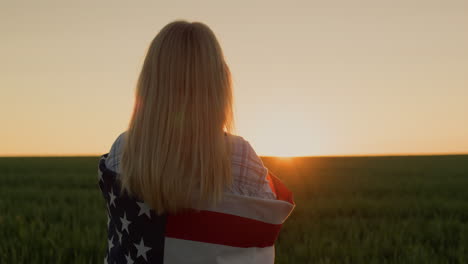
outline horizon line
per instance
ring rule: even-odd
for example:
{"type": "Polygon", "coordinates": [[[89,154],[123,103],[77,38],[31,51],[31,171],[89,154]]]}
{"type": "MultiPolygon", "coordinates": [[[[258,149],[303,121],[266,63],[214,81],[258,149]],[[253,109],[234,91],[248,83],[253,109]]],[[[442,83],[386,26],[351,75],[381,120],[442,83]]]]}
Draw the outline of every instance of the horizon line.
{"type": "MultiPolygon", "coordinates": [[[[314,155],[283,155],[259,155],[260,157],[271,158],[281,158],[285,159],[292,158],[297,158],[320,157],[394,157],[417,156],[459,156],[468,155],[468,152],[443,152],[423,153],[419,153],[416,152],[412,153],[375,153],[353,154],[336,154],[314,155]]],[[[77,157],[100,157],[108,152],[101,154],[29,154],[21,155],[23,154],[15,155],[0,155],[0,158],[49,158],[70,157],[68,158],[77,157]]]]}

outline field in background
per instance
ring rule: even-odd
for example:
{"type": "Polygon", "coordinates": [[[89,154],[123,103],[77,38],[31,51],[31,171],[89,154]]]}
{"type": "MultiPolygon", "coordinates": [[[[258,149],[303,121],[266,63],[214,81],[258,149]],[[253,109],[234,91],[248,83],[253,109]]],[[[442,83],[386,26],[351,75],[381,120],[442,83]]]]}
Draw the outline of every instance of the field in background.
{"type": "MultiPolygon", "coordinates": [[[[418,157],[362,157],[332,158],[328,157],[308,158],[264,158],[265,165],[294,191],[297,207],[282,229],[276,249],[276,263],[468,263],[468,156],[422,156],[418,157]]],[[[106,244],[106,229],[105,206],[97,185],[97,157],[81,157],[77,158],[0,158],[0,263],[102,263],[106,244]]]]}

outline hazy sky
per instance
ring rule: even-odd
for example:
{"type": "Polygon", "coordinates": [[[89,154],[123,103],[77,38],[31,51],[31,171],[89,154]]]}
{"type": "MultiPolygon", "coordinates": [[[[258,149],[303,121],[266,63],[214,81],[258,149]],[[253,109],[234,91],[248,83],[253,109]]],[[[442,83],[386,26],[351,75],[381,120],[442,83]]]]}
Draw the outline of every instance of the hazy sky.
{"type": "Polygon", "coordinates": [[[162,27],[175,19],[204,22],[211,27],[219,39],[233,74],[235,94],[237,133],[248,139],[260,155],[326,155],[412,153],[468,153],[468,1],[376,1],[214,1],[23,1],[0,1],[0,155],[102,154],[107,152],[115,138],[127,127],[133,104],[134,87],[148,45],[162,27]]]}

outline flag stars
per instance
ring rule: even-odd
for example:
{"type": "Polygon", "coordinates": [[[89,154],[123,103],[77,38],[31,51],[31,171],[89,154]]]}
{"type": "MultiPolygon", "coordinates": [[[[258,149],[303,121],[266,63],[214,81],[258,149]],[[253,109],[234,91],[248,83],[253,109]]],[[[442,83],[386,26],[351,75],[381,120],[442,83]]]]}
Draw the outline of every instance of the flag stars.
{"type": "Polygon", "coordinates": [[[104,179],[102,177],[102,173],[100,169],[98,167],[98,169],[99,183],[100,181],[104,182],[104,179]]]}
{"type": "Polygon", "coordinates": [[[130,252],[127,256],[126,254],[125,256],[127,263],[128,264],[133,264],[134,262],[130,255],[130,252]]]}
{"type": "Polygon", "coordinates": [[[137,202],[138,206],[140,207],[138,215],[139,216],[143,214],[144,214],[148,216],[148,218],[151,218],[150,209],[150,208],[146,203],[142,202],[137,202]]]}
{"type": "Polygon", "coordinates": [[[116,232],[119,238],[118,237],[119,244],[122,244],[122,233],[120,233],[116,228],[116,232]]]}
{"type": "Polygon", "coordinates": [[[111,250],[114,246],[113,242],[113,238],[112,235],[109,241],[108,239],[108,245],[109,255],[111,251],[111,250]]]}
{"type": "Polygon", "coordinates": [[[139,244],[134,244],[137,250],[137,256],[135,257],[143,256],[143,257],[147,262],[146,252],[152,249],[150,248],[152,247],[146,247],[144,244],[143,238],[142,238],[139,244]]]}
{"type": "Polygon", "coordinates": [[[128,227],[130,223],[131,225],[131,221],[130,221],[126,218],[126,214],[124,211],[124,215],[123,219],[122,217],[120,218],[122,223],[122,227],[121,229],[123,234],[123,230],[126,230],[129,235],[129,232],[128,227]]]}
{"type": "Polygon", "coordinates": [[[110,199],[110,205],[114,205],[114,207],[116,206],[115,203],[116,195],[114,195],[112,190],[112,188],[110,193],[109,191],[110,199]]]}

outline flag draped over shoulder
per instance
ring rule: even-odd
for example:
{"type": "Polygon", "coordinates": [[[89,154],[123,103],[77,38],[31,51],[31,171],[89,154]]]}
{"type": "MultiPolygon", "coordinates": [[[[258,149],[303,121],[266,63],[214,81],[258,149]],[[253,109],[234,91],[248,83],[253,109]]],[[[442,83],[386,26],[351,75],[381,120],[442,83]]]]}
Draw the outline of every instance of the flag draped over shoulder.
{"type": "Polygon", "coordinates": [[[279,179],[269,173],[267,177],[271,188],[276,195],[277,199],[265,199],[233,194],[226,194],[222,202],[215,207],[198,208],[174,215],[168,214],[158,215],[143,201],[121,194],[119,185],[116,179],[116,173],[106,167],[105,160],[109,154],[103,154],[99,161],[99,186],[107,206],[108,228],[107,251],[104,263],[175,263],[221,263],[225,264],[238,263],[274,263],[275,252],[274,245],[282,225],[294,208],[293,195],[279,179]]]}

